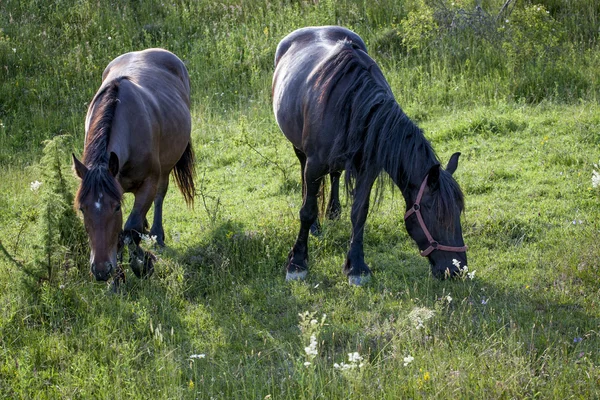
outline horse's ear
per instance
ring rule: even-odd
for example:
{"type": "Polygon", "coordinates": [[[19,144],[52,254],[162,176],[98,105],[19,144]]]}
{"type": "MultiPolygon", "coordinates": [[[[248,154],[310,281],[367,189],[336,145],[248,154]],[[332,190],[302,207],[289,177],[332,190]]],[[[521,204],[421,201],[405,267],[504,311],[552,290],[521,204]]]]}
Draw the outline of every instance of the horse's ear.
{"type": "Polygon", "coordinates": [[[88,171],[88,168],[82,163],[77,159],[74,153],[72,153],[73,163],[73,168],[80,179],[83,180],[88,171]]]}
{"type": "Polygon", "coordinates": [[[115,152],[111,152],[110,155],[108,166],[110,172],[113,177],[116,177],[119,171],[119,162],[118,157],[115,152]]]}
{"type": "Polygon", "coordinates": [[[437,187],[439,180],[440,172],[440,168],[441,168],[440,164],[436,164],[430,168],[428,175],[428,185],[431,189],[435,189],[437,187]]]}
{"type": "Polygon", "coordinates": [[[458,164],[459,156],[462,154],[459,152],[455,152],[451,157],[446,168],[446,172],[447,171],[451,174],[452,174],[456,171],[458,164]]]}

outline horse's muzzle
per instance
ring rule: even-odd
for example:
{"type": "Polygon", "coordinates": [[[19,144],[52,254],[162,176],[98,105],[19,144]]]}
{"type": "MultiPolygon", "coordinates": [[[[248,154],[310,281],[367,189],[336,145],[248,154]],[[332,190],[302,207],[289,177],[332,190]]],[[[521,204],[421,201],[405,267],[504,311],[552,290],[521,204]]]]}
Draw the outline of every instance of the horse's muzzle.
{"type": "Polygon", "coordinates": [[[107,281],[110,277],[113,269],[113,265],[109,262],[105,262],[103,266],[103,268],[97,268],[101,266],[99,264],[97,267],[96,263],[92,263],[91,266],[91,270],[97,281],[107,281]]]}

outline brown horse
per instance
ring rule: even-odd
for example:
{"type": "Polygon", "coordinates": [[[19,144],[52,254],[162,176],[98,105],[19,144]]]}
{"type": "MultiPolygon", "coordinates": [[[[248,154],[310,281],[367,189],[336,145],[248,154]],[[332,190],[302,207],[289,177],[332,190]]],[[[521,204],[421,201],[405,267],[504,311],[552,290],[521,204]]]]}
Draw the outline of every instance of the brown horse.
{"type": "MultiPolygon", "coordinates": [[[[396,101],[389,85],[376,63],[368,54],[364,41],[351,30],[335,26],[301,28],[291,33],[279,43],[275,56],[275,71],[273,79],[273,107],[278,125],[292,145],[301,165],[303,192],[303,204],[300,211],[301,227],[295,244],[289,253],[286,279],[304,279],[308,269],[308,233],[317,218],[318,209],[317,198],[323,177],[330,173],[334,190],[340,171],[345,171],[346,186],[353,198],[351,217],[353,228],[351,242],[344,267],[350,283],[360,285],[370,278],[371,271],[364,260],[363,236],[373,184],[382,171],[386,172],[402,193],[406,203],[405,225],[409,234],[421,249],[421,255],[428,258],[434,275],[441,277],[457,274],[459,263],[466,264],[466,247],[463,242],[460,215],[463,209],[463,194],[451,174],[457,169],[459,153],[453,154],[446,169],[442,168],[430,144],[421,131],[405,114],[396,101]]],[[[332,195],[328,209],[340,209],[334,205],[337,189],[332,195]]]]}
{"type": "Polygon", "coordinates": [[[153,272],[152,257],[139,247],[141,236],[147,226],[146,214],[154,201],[154,220],[150,231],[159,245],[164,245],[164,230],[162,224],[162,206],[169,182],[169,174],[173,171],[176,182],[188,204],[194,203],[194,156],[191,143],[190,86],[188,73],[182,61],[171,52],[161,49],[149,49],[143,51],[126,53],[112,60],[103,72],[101,85],[88,108],[85,124],[86,134],[82,162],[73,155],[74,169],[81,180],[75,204],[81,210],[91,249],[90,262],[92,272],[97,280],[106,281],[117,268],[117,255],[124,243],[129,245],[131,266],[137,277],[148,276],[153,272]],[[134,204],[123,231],[121,205],[124,191],[135,195],[134,204]]]}

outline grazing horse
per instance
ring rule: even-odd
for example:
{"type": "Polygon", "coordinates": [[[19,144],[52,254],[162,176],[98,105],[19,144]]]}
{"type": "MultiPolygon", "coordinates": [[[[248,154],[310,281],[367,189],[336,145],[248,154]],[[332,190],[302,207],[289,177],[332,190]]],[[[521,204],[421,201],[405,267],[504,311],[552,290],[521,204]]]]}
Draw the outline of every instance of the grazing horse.
{"type": "Polygon", "coordinates": [[[463,242],[460,216],[464,206],[463,194],[451,174],[456,170],[460,153],[453,154],[446,168],[442,168],[430,144],[418,126],[409,119],[397,103],[389,86],[377,64],[368,54],[363,40],[349,29],[333,26],[303,28],[292,32],[279,43],[276,52],[272,92],[275,117],[282,132],[292,144],[301,165],[303,192],[303,204],[300,211],[301,225],[297,239],[288,256],[286,280],[304,279],[308,269],[308,233],[318,214],[317,196],[324,176],[345,171],[346,188],[353,197],[351,214],[352,237],[344,268],[350,284],[360,285],[369,279],[371,272],[364,260],[363,243],[364,227],[368,212],[371,189],[380,172],[385,171],[400,190],[406,202],[405,226],[409,234],[421,250],[421,255],[428,257],[433,275],[440,277],[458,274],[457,261],[466,265],[466,247],[463,242]]]}
{"type": "Polygon", "coordinates": [[[85,141],[82,162],[73,155],[74,169],[81,181],[76,197],[76,205],[81,210],[91,249],[90,262],[92,272],[97,280],[106,281],[117,268],[117,254],[125,243],[129,246],[131,267],[138,277],[149,276],[153,270],[153,257],[139,247],[141,235],[147,227],[146,214],[154,201],[154,217],[150,235],[156,236],[157,244],[164,245],[164,231],[162,223],[162,209],[171,171],[187,203],[193,203],[194,189],[194,155],[191,142],[190,85],[188,73],[182,61],[171,52],[161,49],[148,49],[143,51],[126,53],[112,60],[103,72],[101,85],[89,106],[85,123],[85,141]],[[125,191],[135,195],[134,205],[122,231],[122,196],[125,191]]]}

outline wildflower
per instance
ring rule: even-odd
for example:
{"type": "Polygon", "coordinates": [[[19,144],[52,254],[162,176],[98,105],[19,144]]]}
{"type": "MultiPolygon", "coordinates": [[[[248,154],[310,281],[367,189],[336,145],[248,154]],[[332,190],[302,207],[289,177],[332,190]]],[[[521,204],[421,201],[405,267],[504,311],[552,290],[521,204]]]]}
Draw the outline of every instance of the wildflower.
{"type": "Polygon", "coordinates": [[[430,374],[428,371],[426,371],[423,376],[423,381],[426,382],[430,380],[431,379],[430,374]]]}
{"type": "Polygon", "coordinates": [[[304,366],[307,367],[311,365],[311,362],[307,361],[305,363],[304,361],[304,366]]]}
{"type": "Polygon", "coordinates": [[[449,304],[451,303],[453,299],[450,295],[451,294],[448,294],[445,299],[446,299],[447,303],[449,304]]]}
{"type": "Polygon", "coordinates": [[[36,191],[41,187],[42,184],[43,183],[37,180],[35,181],[30,183],[30,190],[35,192],[36,191]]]}
{"type": "MultiPolygon", "coordinates": [[[[593,188],[598,188],[596,187],[600,186],[600,172],[599,172],[595,169],[592,172],[592,184],[593,188]]],[[[597,164],[594,164],[594,168],[599,168],[597,164]]]]}
{"type": "Polygon", "coordinates": [[[353,363],[357,363],[363,360],[363,357],[357,352],[353,352],[355,353],[348,353],[348,358],[349,362],[353,363]]]}
{"type": "Polygon", "coordinates": [[[425,323],[429,320],[434,316],[434,311],[429,309],[425,307],[416,307],[409,313],[408,317],[412,322],[417,330],[425,328],[425,323]]]}
{"type": "Polygon", "coordinates": [[[460,268],[460,263],[461,265],[460,261],[456,260],[458,259],[453,259],[452,262],[455,267],[460,268]]]}
{"type": "Polygon", "coordinates": [[[424,325],[422,319],[419,317],[417,317],[416,320],[417,326],[416,324],[416,329],[420,329],[424,328],[424,325]]]}
{"type": "Polygon", "coordinates": [[[467,275],[468,278],[472,280],[473,280],[475,276],[476,270],[471,271],[473,272],[468,272],[467,275]]]}
{"type": "Polygon", "coordinates": [[[334,368],[339,369],[343,371],[348,371],[361,368],[365,365],[360,361],[363,361],[363,357],[357,352],[348,353],[348,363],[343,362],[340,364],[334,362],[334,368]]]}
{"type": "Polygon", "coordinates": [[[406,356],[408,357],[404,357],[403,362],[404,360],[404,366],[406,366],[413,362],[414,359],[415,358],[410,355],[406,356]]]}
{"type": "Polygon", "coordinates": [[[204,354],[193,354],[188,357],[191,359],[203,359],[207,356],[204,354]]]}
{"type": "Polygon", "coordinates": [[[145,244],[149,245],[154,244],[156,243],[157,237],[156,235],[152,235],[142,234],[141,237],[145,244]]]}
{"type": "Polygon", "coordinates": [[[315,356],[318,354],[317,347],[317,342],[316,337],[313,333],[310,338],[310,342],[309,346],[305,347],[305,353],[309,356],[315,356]]]}
{"type": "Polygon", "coordinates": [[[574,343],[578,343],[582,341],[583,339],[581,337],[577,337],[575,338],[574,339],[574,343]]]}
{"type": "Polygon", "coordinates": [[[481,303],[482,305],[486,305],[488,303],[489,299],[482,298],[481,303]]]}
{"type": "Polygon", "coordinates": [[[194,384],[193,380],[190,379],[189,384],[188,382],[188,387],[189,389],[193,389],[194,388],[194,384]]]}

